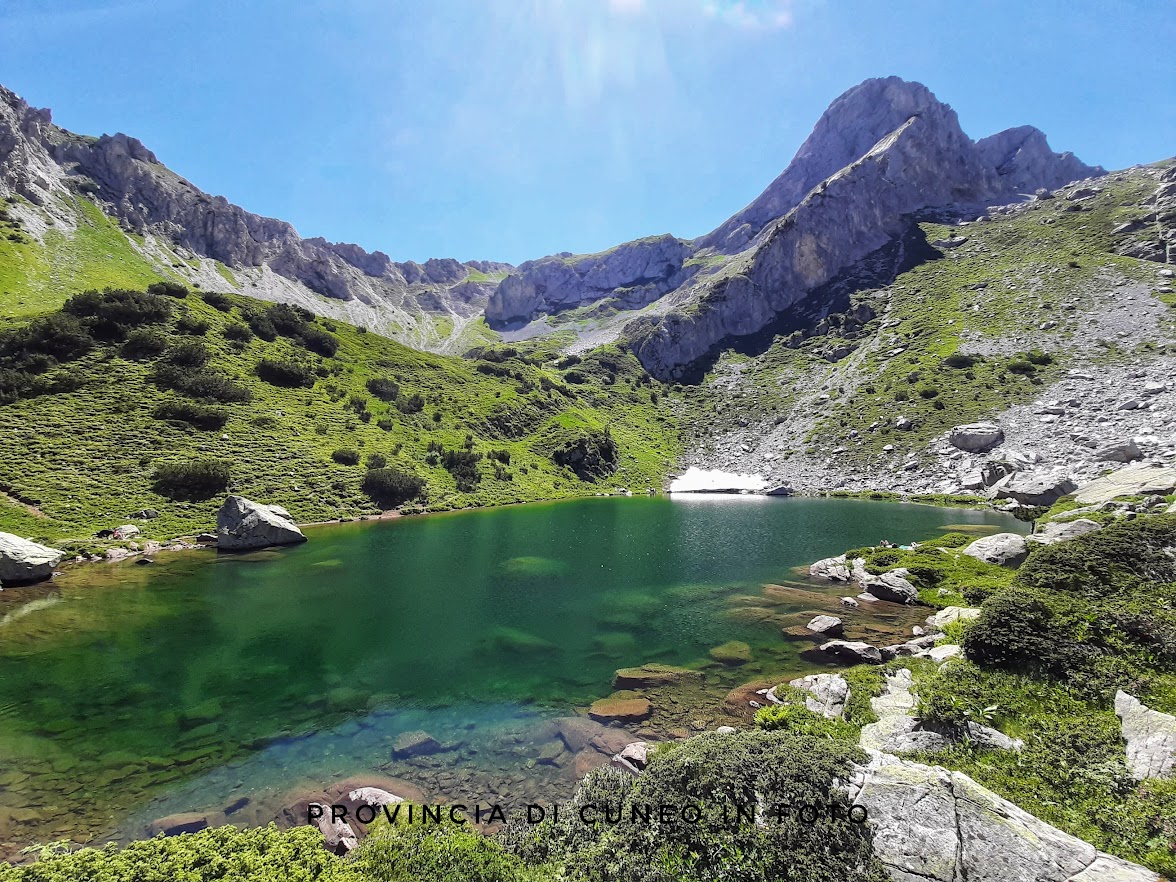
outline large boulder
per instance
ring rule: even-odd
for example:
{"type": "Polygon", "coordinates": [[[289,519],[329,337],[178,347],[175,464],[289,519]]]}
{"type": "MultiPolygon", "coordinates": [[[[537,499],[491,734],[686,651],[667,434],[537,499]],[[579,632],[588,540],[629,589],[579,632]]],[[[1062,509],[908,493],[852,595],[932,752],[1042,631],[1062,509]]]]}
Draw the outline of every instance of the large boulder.
{"type": "Polygon", "coordinates": [[[1029,548],[1025,537],[1014,533],[1000,533],[976,540],[963,549],[963,553],[982,561],[1009,567],[1017,567],[1028,557],[1029,548]]]}
{"type": "Polygon", "coordinates": [[[951,429],[948,438],[950,444],[959,449],[974,453],[984,453],[1004,442],[1004,433],[1002,428],[994,423],[976,423],[956,426],[951,429]]]}
{"type": "Polygon", "coordinates": [[[1112,442],[1096,450],[1093,455],[1096,460],[1126,463],[1143,458],[1143,453],[1132,438],[1118,441],[1112,442]]]}
{"type": "Polygon", "coordinates": [[[5,532],[0,532],[0,584],[11,585],[41,581],[51,577],[54,569],[64,557],[64,552],[5,532]]]}
{"type": "Polygon", "coordinates": [[[872,576],[862,581],[862,587],[865,592],[881,600],[908,604],[915,603],[918,598],[918,592],[916,588],[910,581],[906,579],[907,571],[901,568],[876,576],[872,576]]]}
{"type": "Polygon", "coordinates": [[[1145,496],[1155,494],[1166,495],[1176,489],[1176,468],[1152,465],[1144,463],[1125,467],[1081,487],[1075,495],[1076,501],[1086,505],[1103,503],[1121,496],[1141,495],[1145,496]]]}
{"type": "Polygon", "coordinates": [[[823,559],[812,564],[809,568],[810,576],[831,581],[848,582],[851,577],[850,569],[847,565],[845,554],[835,557],[823,559]]]}
{"type": "Polygon", "coordinates": [[[1031,541],[1046,545],[1069,540],[1102,529],[1102,525],[1095,521],[1083,518],[1079,518],[1072,521],[1064,522],[1053,522],[1046,525],[1038,532],[1027,538],[1031,541]]]}
{"type": "Polygon", "coordinates": [[[257,503],[240,496],[229,496],[218,512],[217,518],[218,534],[217,547],[221,550],[247,550],[305,542],[306,538],[285,509],[277,506],[269,506],[257,503]]]}
{"type": "Polygon", "coordinates": [[[1131,695],[1119,690],[1115,697],[1115,711],[1121,721],[1126,750],[1128,766],[1136,779],[1176,777],[1176,717],[1148,708],[1131,695]]]}
{"type": "Polygon", "coordinates": [[[989,489],[994,499],[1011,499],[1027,506],[1051,506],[1062,497],[1074,492],[1078,487],[1069,476],[1055,474],[1016,473],[1000,481],[989,489]]]}
{"type": "Polygon", "coordinates": [[[860,768],[850,793],[856,805],[864,806],[874,837],[874,851],[893,879],[905,882],[1060,882],[1159,882],[1154,872],[1103,853],[1087,843],[1057,829],[984,788],[962,773],[902,760],[873,750],[869,764],[860,768]]]}

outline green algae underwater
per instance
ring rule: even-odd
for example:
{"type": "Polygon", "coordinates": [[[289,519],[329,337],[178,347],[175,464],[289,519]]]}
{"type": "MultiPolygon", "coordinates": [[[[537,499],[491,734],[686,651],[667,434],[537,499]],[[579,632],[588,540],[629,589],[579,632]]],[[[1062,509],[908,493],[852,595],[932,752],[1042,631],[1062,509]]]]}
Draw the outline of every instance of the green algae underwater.
{"type": "MultiPolygon", "coordinates": [[[[309,528],[305,545],[242,555],[189,552],[161,553],[150,567],[127,563],[73,567],[50,585],[0,592],[0,857],[12,857],[25,846],[66,838],[79,842],[142,837],[150,819],[177,812],[232,809],[230,823],[265,823],[280,813],[283,796],[364,772],[397,775],[431,794],[480,799],[559,799],[572,792],[577,769],[553,761],[544,721],[572,714],[609,693],[616,669],[653,662],[702,668],[704,685],[657,708],[646,729],[721,723],[723,696],[743,682],[816,670],[829,660],[812,658],[813,642],[781,633],[818,612],[835,610],[844,586],[805,584],[794,568],[863,544],[923,540],[960,525],[977,532],[1025,528],[999,513],[855,500],[715,496],[591,499],[309,528]],[[416,730],[430,733],[440,746],[431,756],[396,759],[395,739],[416,730]],[[750,662],[715,662],[709,650],[734,642],[748,644],[750,662]]],[[[900,633],[927,613],[886,604],[859,614],[858,633],[900,633]]]]}

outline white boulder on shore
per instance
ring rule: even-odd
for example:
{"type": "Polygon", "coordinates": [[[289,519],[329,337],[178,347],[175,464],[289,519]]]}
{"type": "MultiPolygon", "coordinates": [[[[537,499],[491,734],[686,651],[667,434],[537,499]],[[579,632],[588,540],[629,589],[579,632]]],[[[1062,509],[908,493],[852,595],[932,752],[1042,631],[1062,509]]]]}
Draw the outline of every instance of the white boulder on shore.
{"type": "Polygon", "coordinates": [[[219,550],[248,550],[305,542],[306,538],[285,509],[278,506],[260,504],[239,496],[229,496],[218,512],[217,519],[218,531],[217,546],[219,550]]]}
{"type": "Polygon", "coordinates": [[[19,584],[40,581],[51,577],[54,569],[64,557],[64,552],[9,533],[0,532],[0,584],[19,584]]]}

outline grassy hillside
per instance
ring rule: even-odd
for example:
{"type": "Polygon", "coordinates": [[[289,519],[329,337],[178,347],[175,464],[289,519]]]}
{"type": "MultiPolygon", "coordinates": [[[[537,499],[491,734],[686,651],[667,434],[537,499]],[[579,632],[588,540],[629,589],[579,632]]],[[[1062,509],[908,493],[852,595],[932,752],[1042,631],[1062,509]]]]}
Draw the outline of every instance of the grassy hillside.
{"type": "Polygon", "coordinates": [[[93,203],[81,197],[75,199],[77,229],[68,232],[53,228],[46,231],[43,244],[23,231],[12,209],[19,197],[11,197],[0,209],[0,317],[34,315],[60,306],[70,294],[87,288],[120,287],[141,287],[160,280],[162,275],[148,260],[136,251],[127,235],[93,203]]]}
{"type": "Polygon", "coordinates": [[[16,322],[0,339],[0,403],[0,529],[48,540],[85,539],[98,530],[132,521],[131,513],[154,508],[160,517],[136,521],[149,539],[208,530],[225,491],[285,506],[300,523],[369,515],[402,501],[406,510],[437,510],[590,494],[622,486],[638,491],[659,486],[677,453],[675,425],[651,402],[654,396],[633,357],[605,350],[561,371],[542,350],[486,349],[482,358],[464,359],[420,353],[358,328],[235,295],[187,294],[176,285],[171,294],[138,295],[139,312],[126,319],[127,306],[102,297],[80,298],[25,325],[16,322]],[[424,481],[420,498],[376,498],[362,487],[373,465],[424,481]],[[599,467],[586,470],[568,452],[604,451],[599,467]],[[167,468],[202,463],[206,473],[177,479],[167,468]],[[87,340],[58,342],[71,328],[87,340]]]}

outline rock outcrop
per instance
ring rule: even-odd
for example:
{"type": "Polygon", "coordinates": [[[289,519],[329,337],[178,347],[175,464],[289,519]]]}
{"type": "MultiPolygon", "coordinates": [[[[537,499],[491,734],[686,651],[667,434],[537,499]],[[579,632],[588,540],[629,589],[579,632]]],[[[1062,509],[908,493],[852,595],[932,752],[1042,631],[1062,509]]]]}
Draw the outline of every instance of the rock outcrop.
{"type": "Polygon", "coordinates": [[[1147,707],[1131,695],[1120,690],[1115,695],[1114,708],[1121,721],[1129,769],[1136,779],[1176,777],[1176,717],[1147,707]]]}
{"type": "Polygon", "coordinates": [[[662,235],[624,244],[607,252],[582,256],[559,255],[526,262],[500,283],[490,298],[485,310],[487,320],[496,324],[530,320],[541,313],[554,313],[611,298],[617,308],[638,309],[676,288],[691,275],[691,270],[683,265],[693,251],[688,243],[669,235],[662,235]]]}
{"type": "Polygon", "coordinates": [[[1001,533],[976,540],[963,549],[963,553],[982,561],[1009,567],[1017,567],[1028,557],[1029,547],[1025,537],[1014,533],[1001,533]]]}
{"type": "Polygon", "coordinates": [[[0,532],[0,584],[11,585],[41,581],[51,577],[54,569],[64,557],[64,552],[5,532],[0,532]]]}
{"type": "Polygon", "coordinates": [[[851,793],[855,804],[864,806],[874,834],[874,851],[894,879],[906,882],[1071,882],[1159,882],[1156,873],[1101,852],[1089,844],[1055,828],[989,791],[962,773],[902,760],[884,753],[872,752],[869,764],[859,768],[851,793]]]}
{"type": "Polygon", "coordinates": [[[805,698],[805,704],[808,709],[829,719],[838,719],[843,717],[846,705],[851,695],[850,687],[843,677],[838,674],[822,673],[803,677],[790,681],[789,685],[808,693],[805,698]]]}
{"type": "Polygon", "coordinates": [[[1002,134],[982,147],[965,136],[953,111],[920,85],[890,78],[860,83],[833,103],[790,167],[762,197],[697,244],[736,254],[721,270],[675,292],[663,315],[639,317],[624,328],[634,351],[651,374],[664,379],[675,378],[724,339],[755,334],[843,270],[903,237],[911,226],[910,214],[929,207],[1016,200],[1029,184],[1058,183],[1069,176],[1088,177],[1104,172],[1051,152],[1030,128],[1002,134]]]}
{"type": "Polygon", "coordinates": [[[263,505],[239,496],[229,496],[218,512],[217,518],[218,530],[217,549],[231,551],[249,550],[303,542],[307,539],[286,510],[280,507],[263,505]]]}

